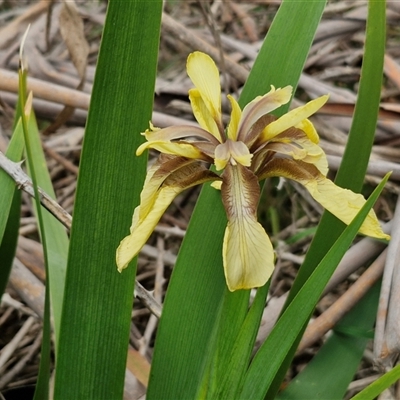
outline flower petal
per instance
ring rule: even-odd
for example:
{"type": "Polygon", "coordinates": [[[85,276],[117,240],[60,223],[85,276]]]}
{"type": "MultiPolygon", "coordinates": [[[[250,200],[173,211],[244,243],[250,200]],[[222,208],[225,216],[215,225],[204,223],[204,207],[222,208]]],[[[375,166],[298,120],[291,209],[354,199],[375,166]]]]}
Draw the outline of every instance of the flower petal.
{"type": "MultiPolygon", "coordinates": [[[[362,195],[340,187],[335,184],[320,173],[313,165],[298,161],[287,159],[274,159],[265,166],[264,173],[260,175],[259,179],[275,176],[283,177],[294,180],[304,185],[314,199],[322,205],[326,209],[347,225],[351,223],[354,218],[366,202],[362,195]]],[[[359,232],[367,236],[389,240],[390,236],[384,233],[381,228],[375,213],[372,209],[360,228],[359,232]]]]}
{"type": "Polygon", "coordinates": [[[328,162],[325,153],[321,147],[314,142],[310,140],[308,135],[303,130],[293,127],[291,127],[273,138],[270,143],[267,144],[266,148],[273,149],[278,153],[284,154],[292,156],[296,160],[301,160],[310,164],[314,164],[323,175],[326,176],[328,172],[328,162]]]}
{"type": "Polygon", "coordinates": [[[222,142],[222,139],[219,126],[223,126],[221,124],[219,125],[215,120],[213,115],[210,111],[203,99],[199,90],[197,89],[189,89],[189,99],[191,103],[192,110],[195,117],[200,126],[205,130],[211,133],[211,135],[215,137],[218,142],[222,142]]]}
{"type": "MultiPolygon", "coordinates": [[[[314,198],[317,201],[325,208],[346,224],[349,225],[364,205],[366,201],[362,195],[337,186],[331,181],[329,179],[320,177],[317,181],[309,181],[303,184],[314,198]]],[[[383,232],[375,213],[372,209],[360,228],[359,232],[367,236],[389,240],[391,237],[383,232]]]]}
{"type": "Polygon", "coordinates": [[[253,156],[250,152],[246,145],[242,142],[238,141],[234,141],[228,138],[227,141],[219,145],[215,149],[215,156],[214,163],[218,171],[224,169],[229,161],[232,165],[240,164],[247,167],[251,165],[251,160],[253,156]]]}
{"type": "Polygon", "coordinates": [[[148,141],[157,141],[161,140],[166,141],[171,141],[176,139],[189,138],[194,137],[204,139],[218,146],[219,141],[212,135],[207,131],[201,128],[195,126],[187,125],[173,126],[161,129],[155,127],[151,125],[151,128],[147,130],[143,133],[148,141]]]}
{"type": "Polygon", "coordinates": [[[218,69],[211,57],[201,52],[197,51],[189,54],[187,61],[187,73],[200,94],[207,108],[211,114],[212,118],[216,121],[218,125],[221,125],[221,89],[218,69]]]}
{"type": "Polygon", "coordinates": [[[227,97],[229,100],[231,104],[231,110],[232,108],[230,122],[227,129],[227,135],[228,139],[235,141],[237,140],[238,130],[238,128],[241,118],[242,111],[238,103],[232,96],[228,94],[227,97]]]}
{"type": "Polygon", "coordinates": [[[305,133],[309,140],[311,140],[313,143],[318,144],[319,142],[319,136],[314,126],[310,120],[306,119],[295,125],[295,127],[301,130],[305,133]]]}
{"type": "Polygon", "coordinates": [[[176,196],[184,190],[192,186],[212,180],[219,179],[218,175],[198,164],[193,163],[186,165],[170,174],[164,181],[158,190],[154,190],[158,183],[154,184],[151,180],[156,179],[157,169],[152,169],[149,179],[146,179],[146,183],[141,195],[141,204],[135,208],[129,235],[122,240],[117,250],[116,257],[117,268],[119,272],[126,268],[131,261],[139,252],[150,236],[161,217],[176,196]]]}
{"type": "MultiPolygon", "coordinates": [[[[292,87],[290,85],[276,90],[272,87],[271,91],[263,96],[259,96],[245,106],[243,110],[241,119],[238,130],[238,140],[242,140],[244,142],[250,147],[249,142],[249,133],[253,125],[263,116],[269,113],[284,104],[288,103],[291,97],[292,91],[292,87]]],[[[252,139],[255,140],[260,133],[267,126],[265,125],[258,129],[258,130],[252,139]]]]}
{"type": "Polygon", "coordinates": [[[162,153],[167,154],[173,155],[180,156],[192,159],[205,160],[209,159],[197,148],[193,145],[188,142],[181,141],[179,142],[173,142],[160,140],[156,141],[146,142],[139,146],[136,152],[137,155],[141,155],[146,149],[152,148],[162,153]]]}
{"type": "Polygon", "coordinates": [[[271,242],[263,227],[258,223],[256,210],[260,195],[260,191],[257,177],[248,169],[239,164],[235,166],[228,165],[223,174],[223,182],[221,190],[222,198],[228,219],[228,223],[225,233],[223,247],[224,268],[228,289],[232,291],[263,286],[271,276],[274,268],[274,254],[271,242]]]}
{"type": "Polygon", "coordinates": [[[265,142],[273,138],[285,130],[291,127],[295,126],[303,121],[313,114],[325,104],[329,97],[328,95],[325,95],[315,99],[300,107],[295,108],[282,116],[275,121],[269,124],[263,131],[261,135],[261,140],[265,142]]]}

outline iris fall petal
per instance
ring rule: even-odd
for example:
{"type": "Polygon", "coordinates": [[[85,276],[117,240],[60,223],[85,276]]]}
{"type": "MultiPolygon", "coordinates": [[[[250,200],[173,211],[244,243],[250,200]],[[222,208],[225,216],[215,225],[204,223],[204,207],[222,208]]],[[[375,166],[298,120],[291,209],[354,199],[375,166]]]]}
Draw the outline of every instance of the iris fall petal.
{"type": "Polygon", "coordinates": [[[224,270],[229,291],[263,286],[271,276],[274,268],[274,254],[271,242],[263,227],[257,221],[256,209],[260,194],[257,176],[241,165],[235,166],[228,165],[223,173],[222,196],[228,219],[228,223],[225,233],[223,247],[224,270]]]}

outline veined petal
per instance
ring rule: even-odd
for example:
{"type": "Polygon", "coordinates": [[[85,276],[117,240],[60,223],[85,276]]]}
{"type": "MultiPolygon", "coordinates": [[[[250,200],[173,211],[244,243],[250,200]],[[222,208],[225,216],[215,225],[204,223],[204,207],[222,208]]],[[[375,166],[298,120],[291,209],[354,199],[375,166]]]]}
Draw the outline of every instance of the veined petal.
{"type": "Polygon", "coordinates": [[[188,138],[193,137],[204,139],[218,146],[219,141],[212,135],[207,131],[203,129],[196,126],[186,125],[181,125],[179,126],[173,126],[161,129],[151,126],[151,128],[145,131],[144,135],[148,141],[170,141],[178,139],[188,138]]]}
{"type": "Polygon", "coordinates": [[[223,170],[229,161],[233,165],[240,164],[247,167],[251,165],[251,160],[253,156],[250,152],[246,145],[242,142],[238,141],[234,141],[228,138],[227,141],[219,145],[215,149],[215,156],[214,163],[217,170],[223,170]]]}
{"type": "Polygon", "coordinates": [[[173,142],[167,141],[160,140],[156,141],[146,142],[139,146],[136,152],[137,155],[141,155],[147,148],[152,148],[162,153],[167,154],[185,157],[188,158],[202,160],[200,159],[208,160],[201,151],[191,144],[187,142],[179,141],[181,142],[173,142]]]}
{"type": "Polygon", "coordinates": [[[261,140],[265,142],[273,138],[285,130],[291,127],[295,126],[303,121],[313,114],[325,104],[329,97],[328,95],[325,95],[313,100],[302,106],[294,109],[285,114],[279,118],[275,121],[269,124],[263,131],[261,135],[261,140]]]}
{"type": "Polygon", "coordinates": [[[225,233],[223,247],[223,256],[225,276],[229,290],[248,289],[263,286],[271,276],[274,268],[274,254],[271,242],[263,227],[257,221],[256,211],[260,193],[257,177],[248,169],[239,164],[235,166],[228,165],[223,174],[223,182],[221,190],[222,198],[228,219],[228,223],[225,233]]]}
{"type": "MultiPolygon", "coordinates": [[[[173,174],[178,170],[198,161],[182,157],[178,157],[161,154],[157,160],[148,170],[142,191],[140,195],[140,207],[138,207],[137,218],[144,219],[150,211],[154,204],[158,192],[163,184],[171,174],[173,174]]],[[[132,223],[132,227],[136,226],[134,220],[132,223]]],[[[133,218],[135,218],[135,213],[133,218]]]]}
{"type": "Polygon", "coordinates": [[[187,61],[187,71],[188,75],[199,92],[205,104],[215,121],[220,125],[221,119],[221,89],[218,69],[211,57],[201,52],[197,51],[189,54],[187,61]]]}
{"type": "Polygon", "coordinates": [[[218,142],[222,142],[222,138],[220,132],[219,127],[212,114],[203,99],[199,90],[197,89],[189,89],[189,100],[190,100],[193,113],[197,121],[202,128],[211,133],[211,135],[215,137],[218,142]]]}
{"type": "MultiPolygon", "coordinates": [[[[241,119],[238,130],[238,140],[242,140],[244,142],[250,147],[249,142],[250,139],[248,135],[253,125],[263,116],[267,114],[290,101],[292,90],[292,86],[287,86],[283,88],[280,88],[276,90],[272,87],[271,91],[263,96],[259,96],[245,106],[243,110],[241,119]]],[[[259,127],[258,132],[253,132],[254,140],[259,135],[266,125],[259,127]]]]}
{"type": "MultiPolygon", "coordinates": [[[[348,226],[354,218],[366,202],[362,195],[340,187],[335,184],[320,173],[313,165],[298,161],[287,159],[272,159],[266,166],[263,174],[260,175],[259,179],[275,176],[283,177],[294,180],[304,185],[314,199],[348,226]]],[[[385,234],[381,228],[375,213],[372,209],[360,228],[359,232],[367,236],[389,240],[390,236],[385,234]]]]}
{"type": "Polygon", "coordinates": [[[227,129],[227,137],[232,140],[235,141],[237,140],[239,121],[240,122],[242,112],[240,107],[236,100],[230,95],[228,93],[227,97],[229,100],[231,104],[231,110],[232,108],[230,122],[227,129]]]}
{"type": "MultiPolygon", "coordinates": [[[[142,204],[136,208],[133,217],[129,235],[122,240],[117,250],[116,257],[117,268],[119,272],[126,268],[130,262],[139,252],[150,236],[161,217],[176,196],[184,190],[192,186],[203,183],[210,180],[219,179],[218,175],[206,169],[199,164],[191,163],[169,175],[160,188],[153,196],[151,207],[142,204]],[[147,213],[142,213],[141,207],[146,207],[147,213]]],[[[143,191],[147,190],[144,187],[143,191]]]]}

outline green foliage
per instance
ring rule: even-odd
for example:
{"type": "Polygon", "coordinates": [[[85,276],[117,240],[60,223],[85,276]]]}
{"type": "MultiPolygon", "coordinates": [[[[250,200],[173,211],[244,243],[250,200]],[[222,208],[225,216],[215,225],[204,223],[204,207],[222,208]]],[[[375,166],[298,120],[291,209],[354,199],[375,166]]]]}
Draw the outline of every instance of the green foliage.
{"type": "MultiPolygon", "coordinates": [[[[15,183],[4,171],[0,170],[0,186],[2,189],[2,196],[0,196],[0,258],[1,262],[0,275],[0,296],[4,293],[5,288],[7,284],[13,261],[18,238],[21,199],[21,195],[20,191],[16,190],[15,183]]],[[[5,156],[16,162],[21,160],[24,146],[22,126],[20,121],[15,128],[5,156]]]]}
{"type": "Polygon", "coordinates": [[[355,396],[350,400],[373,400],[381,393],[395,383],[400,379],[400,365],[398,365],[390,371],[386,373],[355,396]]]}
{"type": "Polygon", "coordinates": [[[96,73],[83,147],[70,242],[70,247],[55,383],[55,399],[113,399],[122,398],[135,272],[134,264],[121,274],[116,271],[115,252],[119,242],[127,234],[134,207],[138,202],[146,167],[146,157],[135,157],[135,150],[142,141],[140,132],[146,129],[151,116],[158,50],[161,12],[161,1],[144,2],[138,0],[126,2],[110,1],[108,8],[96,73]]]}

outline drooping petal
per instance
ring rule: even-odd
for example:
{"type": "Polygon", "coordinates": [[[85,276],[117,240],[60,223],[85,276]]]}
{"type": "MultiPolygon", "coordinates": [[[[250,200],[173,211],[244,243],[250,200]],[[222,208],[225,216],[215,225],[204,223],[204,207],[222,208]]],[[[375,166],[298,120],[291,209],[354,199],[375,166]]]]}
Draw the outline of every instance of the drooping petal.
{"type": "Polygon", "coordinates": [[[197,89],[189,89],[189,99],[191,103],[192,110],[195,117],[200,126],[205,130],[209,132],[215,137],[218,142],[223,142],[220,130],[220,125],[222,128],[222,125],[216,122],[213,115],[210,111],[203,99],[199,90],[197,89]]]}
{"type": "MultiPolygon", "coordinates": [[[[247,104],[243,110],[241,119],[238,130],[238,140],[241,140],[249,146],[249,139],[248,135],[253,125],[263,116],[269,113],[284,104],[288,103],[291,97],[292,89],[291,85],[276,90],[272,87],[271,91],[264,95],[256,97],[254,100],[247,104]]],[[[265,128],[265,124],[257,133],[258,135],[265,128]]]]}
{"type": "Polygon", "coordinates": [[[201,52],[197,51],[189,54],[187,61],[187,73],[200,94],[207,108],[218,125],[221,125],[221,89],[218,69],[211,57],[201,52]]]}
{"type": "Polygon", "coordinates": [[[230,121],[227,130],[227,135],[228,139],[235,141],[237,140],[238,130],[238,128],[241,118],[242,111],[238,103],[231,95],[226,95],[229,100],[231,104],[231,110],[232,108],[230,121]]]}
{"type": "Polygon", "coordinates": [[[181,125],[179,126],[173,126],[161,129],[153,126],[149,129],[144,132],[144,136],[146,137],[147,141],[157,141],[161,140],[166,141],[170,141],[178,139],[191,138],[191,137],[196,138],[204,139],[218,146],[219,141],[212,135],[207,131],[203,129],[196,126],[186,125],[181,125]]]}
{"type": "MultiPolygon", "coordinates": [[[[351,223],[354,218],[366,202],[362,195],[337,186],[331,181],[321,174],[315,166],[300,161],[296,161],[288,159],[273,159],[265,168],[264,174],[260,175],[260,179],[275,176],[283,177],[294,180],[304,185],[314,199],[322,205],[326,209],[347,225],[351,223]]],[[[359,232],[367,236],[383,239],[390,239],[390,236],[385,234],[381,228],[375,213],[372,209],[360,228],[359,232]]]]}
{"type": "MultiPolygon", "coordinates": [[[[160,154],[159,158],[156,161],[148,170],[142,191],[140,195],[140,206],[138,209],[137,218],[144,219],[153,206],[157,193],[162,185],[167,179],[172,174],[176,171],[185,167],[190,164],[195,163],[196,161],[188,158],[171,156],[171,155],[160,154]]],[[[132,226],[136,225],[132,222],[132,226]]]]}
{"type": "Polygon", "coordinates": [[[260,192],[257,177],[249,170],[239,164],[235,166],[228,165],[224,171],[221,191],[223,203],[228,217],[228,222],[224,237],[223,250],[224,270],[228,288],[232,291],[263,286],[271,276],[274,268],[274,254],[271,242],[263,227],[257,221],[257,208],[260,192]]]}
{"type": "Polygon", "coordinates": [[[229,162],[233,165],[240,164],[247,167],[251,165],[251,160],[253,156],[250,152],[246,145],[242,142],[234,141],[228,138],[227,141],[219,145],[215,149],[215,156],[214,163],[218,171],[223,169],[229,162]]]}
{"type": "Polygon", "coordinates": [[[139,146],[136,152],[137,155],[141,155],[146,149],[152,148],[162,153],[167,154],[185,157],[188,158],[202,160],[206,160],[208,159],[200,150],[190,143],[182,141],[176,142],[164,141],[161,140],[157,141],[146,142],[139,146]]]}
{"type": "MultiPolygon", "coordinates": [[[[312,196],[325,208],[346,224],[349,225],[364,205],[366,201],[362,195],[355,193],[350,190],[336,186],[331,180],[321,176],[316,182],[314,180],[303,183],[312,196]]],[[[359,232],[367,236],[389,240],[391,237],[383,232],[375,213],[372,209],[360,228],[359,232]]]]}
{"type": "MultiPolygon", "coordinates": [[[[149,192],[153,195],[149,202],[151,206],[143,202],[135,209],[130,230],[130,234],[121,241],[116,253],[116,260],[118,271],[120,272],[127,267],[130,262],[139,252],[150,236],[161,217],[176,196],[184,190],[195,185],[201,184],[207,181],[219,179],[218,175],[200,165],[201,164],[191,163],[181,168],[170,174],[157,191],[154,192],[153,188],[149,191],[145,185],[142,194],[141,201],[149,197],[149,192]],[[147,191],[146,196],[143,193],[147,191]]],[[[150,185],[156,171],[152,171],[152,175],[146,185],[150,185]]]]}
{"type": "Polygon", "coordinates": [[[328,95],[325,95],[313,100],[302,106],[294,109],[285,114],[279,118],[275,121],[269,124],[263,131],[261,135],[261,140],[265,142],[272,139],[277,135],[289,128],[295,126],[303,121],[313,114],[325,104],[329,97],[328,95]]]}

